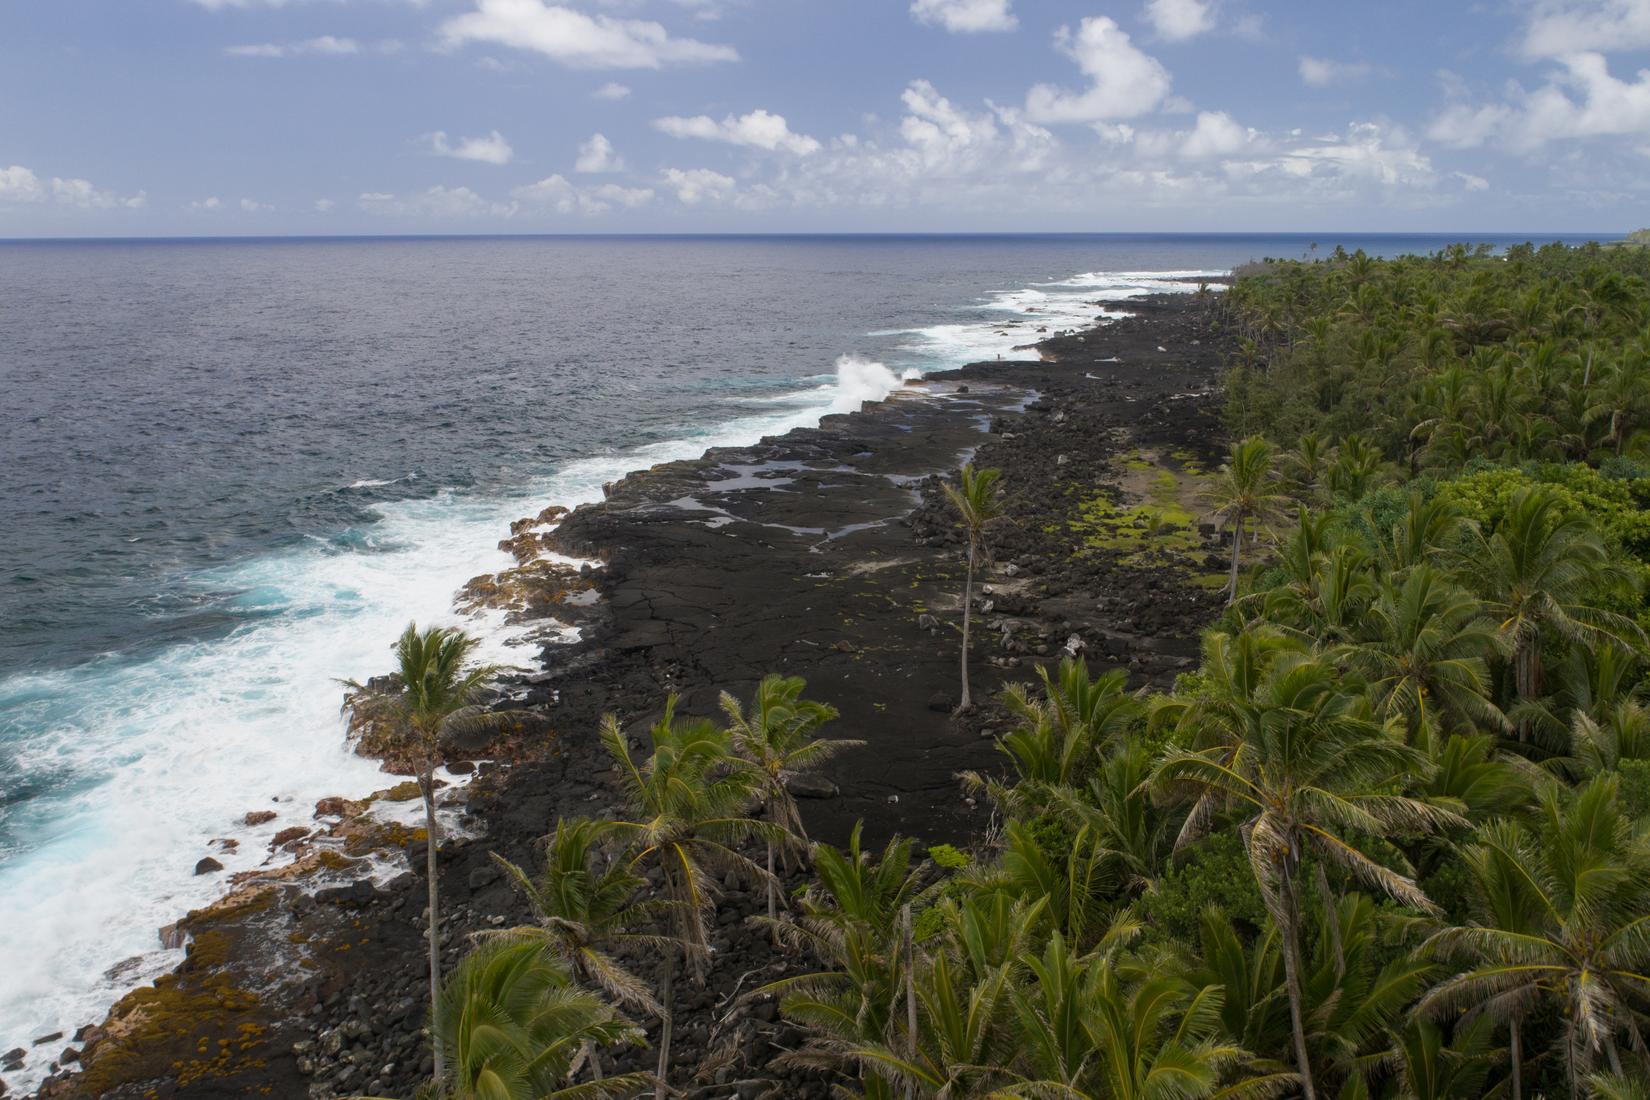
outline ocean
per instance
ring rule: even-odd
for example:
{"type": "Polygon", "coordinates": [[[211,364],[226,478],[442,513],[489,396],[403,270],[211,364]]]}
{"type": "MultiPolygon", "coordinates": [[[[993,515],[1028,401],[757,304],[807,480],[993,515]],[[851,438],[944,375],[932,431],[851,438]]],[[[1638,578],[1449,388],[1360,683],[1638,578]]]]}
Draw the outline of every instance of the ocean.
{"type": "MultiPolygon", "coordinates": [[[[238,839],[238,853],[213,852],[232,872],[258,866],[277,827],[303,821],[318,797],[362,795],[388,782],[343,746],[337,679],[385,672],[392,640],[407,622],[453,622],[452,596],[467,578],[511,564],[496,547],[514,518],[601,498],[601,486],[631,470],[804,425],[886,394],[904,378],[1013,352],[1042,333],[1091,323],[1094,300],[1190,286],[1165,280],[1341,245],[1380,254],[1441,249],[1450,237],[1304,234],[917,237],[479,238],[0,242],[0,882],[0,1050],[99,1019],[114,999],[182,958],[159,947],[158,929],[221,892],[225,876],[191,873],[213,839],[238,839]],[[248,811],[271,808],[283,817],[256,829],[240,823],[248,811]]],[[[538,648],[489,621],[471,621],[495,658],[530,666],[538,648]]],[[[42,1047],[11,1087],[28,1087],[61,1044],[42,1047]]]]}

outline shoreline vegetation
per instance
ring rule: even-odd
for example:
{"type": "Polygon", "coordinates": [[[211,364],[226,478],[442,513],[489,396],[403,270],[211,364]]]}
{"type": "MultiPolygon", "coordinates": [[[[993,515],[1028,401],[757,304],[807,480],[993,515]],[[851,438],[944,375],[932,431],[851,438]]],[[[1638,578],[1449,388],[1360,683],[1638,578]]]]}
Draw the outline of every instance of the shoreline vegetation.
{"type": "Polygon", "coordinates": [[[1643,704],[1650,618],[1650,251],[1554,246],[1375,260],[1360,253],[1250,265],[1228,287],[1130,302],[1134,317],[1040,343],[1041,362],[976,364],[809,430],[627,476],[597,505],[523,520],[510,534],[519,569],[471,583],[471,601],[580,625],[586,638],[480,715],[460,658],[436,673],[403,655],[400,676],[351,687],[420,779],[384,797],[437,799],[436,762],[469,773],[461,836],[371,825],[356,806],[317,806],[323,827],[290,839],[304,869],[251,884],[182,923],[190,954],[178,972],[124,999],[41,1096],[655,1096],[1086,1097],[1192,1100],[1646,1096],[1650,1082],[1650,722],[1643,704]],[[400,853],[409,869],[383,886],[350,877],[371,853],[400,853]],[[556,565],[546,552],[599,561],[596,569],[556,565]]]}

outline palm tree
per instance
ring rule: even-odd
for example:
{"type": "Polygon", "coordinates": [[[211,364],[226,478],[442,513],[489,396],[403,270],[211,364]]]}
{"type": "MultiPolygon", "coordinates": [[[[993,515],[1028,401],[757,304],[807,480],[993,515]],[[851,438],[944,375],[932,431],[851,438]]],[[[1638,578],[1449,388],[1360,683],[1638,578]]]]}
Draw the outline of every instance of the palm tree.
{"type": "Polygon", "coordinates": [[[1544,794],[1534,828],[1507,820],[1485,827],[1465,856],[1480,898],[1476,923],[1443,929],[1430,938],[1424,948],[1439,957],[1466,961],[1470,967],[1438,984],[1417,1007],[1421,1013],[1445,1013],[1463,1009],[1487,1010],[1511,1022],[1514,1066],[1523,1059],[1516,1018],[1537,1000],[1558,1004],[1564,1021],[1563,1049],[1573,1097],[1601,1053],[1617,1076],[1623,1072],[1617,1036],[1625,1033],[1644,1057],[1636,1020],[1650,1005],[1650,837],[1619,806],[1617,776],[1599,776],[1572,794],[1551,788],[1544,794]]]}
{"type": "Polygon", "coordinates": [[[662,877],[671,937],[662,953],[659,1003],[663,1011],[657,1075],[659,1100],[666,1096],[674,1012],[674,972],[680,953],[700,982],[709,953],[707,915],[714,910],[720,887],[714,871],[742,873],[752,882],[765,880],[765,872],[731,846],[752,837],[782,841],[785,832],[776,823],[755,821],[747,815],[757,796],[757,783],[751,767],[734,755],[730,734],[705,719],[676,720],[676,696],[669,697],[661,720],[650,729],[653,753],[639,766],[632,757],[626,735],[613,715],[603,718],[601,738],[619,773],[633,819],[615,824],[619,836],[629,837],[633,850],[630,867],[652,866],[662,877]]]}
{"type": "MultiPolygon", "coordinates": [[[[802,1048],[784,1060],[797,1065],[846,1071],[859,1067],[854,1051],[869,1043],[893,1047],[898,1025],[898,1000],[910,990],[909,972],[914,959],[895,930],[923,893],[919,873],[911,869],[912,841],[892,837],[876,860],[861,847],[862,824],[855,825],[845,852],[819,843],[812,847],[815,880],[800,899],[801,918],[782,927],[785,939],[812,952],[825,969],[773,982],[759,991],[781,998],[786,1015],[808,1026],[810,1033],[802,1048]]],[[[889,1077],[872,1072],[861,1082],[868,1100],[890,1100],[893,1094],[889,1077]]]]}
{"type": "MultiPolygon", "coordinates": [[[[754,767],[764,819],[781,827],[785,834],[784,845],[807,845],[806,831],[789,784],[795,777],[809,772],[843,750],[863,745],[864,741],[815,739],[814,732],[837,717],[836,709],[826,704],[800,698],[806,682],[801,678],[769,674],[760,682],[748,713],[736,698],[724,691],[720,703],[728,718],[734,749],[754,767]]],[[[774,877],[776,841],[771,837],[766,842],[767,901],[769,921],[777,920],[778,880],[774,877]]]]}
{"type": "Polygon", "coordinates": [[[1412,742],[1439,734],[1445,720],[1461,728],[1473,728],[1475,724],[1494,729],[1508,728],[1507,720],[1489,699],[1491,683],[1484,655],[1498,653],[1502,641],[1483,614],[1482,605],[1440,571],[1424,564],[1412,567],[1396,589],[1389,583],[1369,610],[1362,640],[1340,647],[1338,656],[1367,680],[1382,717],[1397,716],[1405,721],[1412,742]]]}
{"type": "MultiPolygon", "coordinates": [[[[397,670],[392,676],[365,684],[347,680],[344,705],[350,733],[364,753],[382,758],[389,767],[414,770],[423,800],[426,825],[426,870],[428,915],[429,991],[433,1012],[438,1004],[440,985],[440,929],[437,863],[439,828],[435,813],[435,768],[441,760],[443,737],[463,727],[498,721],[476,703],[485,685],[497,676],[498,666],[487,665],[465,668],[480,640],[455,629],[432,627],[422,632],[410,623],[396,644],[397,670]]],[[[439,1081],[443,1073],[442,1027],[439,1016],[432,1031],[434,1074],[439,1081]]]]}
{"type": "Polygon", "coordinates": [[[1516,491],[1501,521],[1488,536],[1477,526],[1469,525],[1467,543],[1460,553],[1462,572],[1470,578],[1512,652],[1517,697],[1534,701],[1543,691],[1542,642],[1549,635],[1586,645],[1611,640],[1630,647],[1643,647],[1645,635],[1631,619],[1596,606],[1595,598],[1605,585],[1626,580],[1622,570],[1614,564],[1600,536],[1582,514],[1565,510],[1556,494],[1536,485],[1516,491]]]}
{"type": "Polygon", "coordinates": [[[1229,526],[1233,542],[1230,579],[1226,590],[1229,604],[1236,598],[1245,532],[1251,524],[1271,524],[1287,498],[1276,490],[1273,446],[1263,437],[1252,436],[1231,444],[1228,460],[1221,468],[1208,492],[1217,520],[1229,526]]]}
{"type": "Polygon", "coordinates": [[[998,1093],[1007,1097],[1127,1100],[1239,1100],[1274,1096],[1295,1082],[1293,1073],[1251,1073],[1253,1057],[1223,1033],[1221,1012],[1224,995],[1219,985],[1199,984],[1180,975],[1170,959],[1118,957],[1115,950],[1077,956],[1056,932],[1040,956],[1027,955],[1022,962],[1031,980],[1017,983],[1011,994],[1015,1012],[1016,1080],[998,1093]]]}
{"type": "Polygon", "coordinates": [[[1364,838],[1426,832],[1441,824],[1465,824],[1456,814],[1394,792],[1400,782],[1425,770],[1426,757],[1405,743],[1395,724],[1372,719],[1366,694],[1346,685],[1331,663],[1295,648],[1265,648],[1254,642],[1239,646],[1241,676],[1207,685],[1205,695],[1237,688],[1225,697],[1170,705],[1163,713],[1176,715],[1194,747],[1168,749],[1153,776],[1159,788],[1187,787],[1198,799],[1178,842],[1183,846],[1207,828],[1219,806],[1229,806],[1243,814],[1242,834],[1262,897],[1282,934],[1296,1062],[1306,1100],[1316,1098],[1304,1029],[1301,963],[1300,889],[1306,855],[1340,868],[1407,905],[1432,911],[1433,905],[1411,877],[1376,860],[1359,847],[1364,838]]]}
{"type": "Polygon", "coordinates": [[[945,483],[944,490],[965,529],[967,540],[967,568],[963,606],[961,665],[961,700],[958,711],[968,711],[972,706],[969,679],[969,654],[973,584],[977,565],[984,552],[984,531],[987,526],[1002,515],[1003,511],[999,482],[1002,473],[995,469],[976,470],[971,463],[962,467],[957,485],[945,483]]]}
{"type": "MultiPolygon", "coordinates": [[[[520,867],[495,853],[493,857],[528,903],[537,923],[491,934],[499,938],[536,941],[547,946],[570,970],[580,987],[600,990],[616,1001],[661,1016],[662,1010],[644,983],[609,953],[614,946],[661,947],[659,937],[636,932],[658,908],[637,898],[647,881],[633,872],[625,859],[602,863],[603,852],[620,830],[614,822],[583,819],[560,819],[546,847],[543,870],[536,879],[520,867]]],[[[593,1046],[587,1053],[595,1077],[603,1073],[593,1046]]]]}
{"type": "Polygon", "coordinates": [[[580,1052],[602,1046],[639,1043],[641,1032],[592,995],[578,988],[553,952],[543,943],[495,941],[477,947],[459,963],[443,986],[433,1026],[453,1056],[451,1072],[440,1080],[441,1096],[457,1100],[595,1100],[633,1095],[649,1082],[646,1074],[623,1074],[579,1085],[570,1084],[580,1052]]]}

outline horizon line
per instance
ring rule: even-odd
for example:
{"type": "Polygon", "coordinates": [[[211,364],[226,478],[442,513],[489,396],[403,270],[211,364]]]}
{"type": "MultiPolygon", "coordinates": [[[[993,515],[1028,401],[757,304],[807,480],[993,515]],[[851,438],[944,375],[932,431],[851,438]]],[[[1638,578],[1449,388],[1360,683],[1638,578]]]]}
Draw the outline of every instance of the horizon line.
{"type": "Polygon", "coordinates": [[[391,241],[673,239],[798,239],[1085,238],[1203,237],[1208,238],[1301,238],[1341,236],[1435,238],[1464,242],[1473,237],[1522,238],[1529,240],[1579,239],[1602,242],[1626,237],[1628,231],[1501,230],[1385,230],[1317,229],[1313,230],[1174,230],[840,231],[795,231],[520,233],[325,233],[259,234],[157,234],[0,237],[0,245],[69,243],[213,243],[391,241]]]}

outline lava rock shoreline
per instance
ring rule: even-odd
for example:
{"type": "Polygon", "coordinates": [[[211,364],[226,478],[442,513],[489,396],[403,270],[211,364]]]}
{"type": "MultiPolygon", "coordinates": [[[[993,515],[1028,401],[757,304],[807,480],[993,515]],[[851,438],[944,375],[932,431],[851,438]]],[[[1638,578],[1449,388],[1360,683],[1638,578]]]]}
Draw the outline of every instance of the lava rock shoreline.
{"type": "MultiPolygon", "coordinates": [[[[989,810],[959,788],[957,772],[1002,770],[994,738],[1008,731],[1007,715],[991,701],[955,718],[962,544],[939,485],[964,459],[1003,470],[1009,517],[992,531],[974,646],[974,696],[982,701],[1070,651],[1084,654],[1092,668],[1128,667],[1132,684],[1164,687],[1196,661],[1199,631],[1219,610],[1220,538],[1196,504],[1198,480],[1220,463],[1219,379],[1231,346],[1210,296],[1178,294],[1106,304],[1132,315],[1037,344],[1040,361],[975,363],[811,428],[635,473],[610,486],[604,502],[524,520],[509,533],[520,569],[471,583],[465,598],[550,627],[579,626],[578,642],[546,646],[545,671],[509,685],[508,705],[522,720],[505,744],[463,746],[484,762],[460,805],[464,834],[442,842],[443,944],[450,964],[475,932],[529,919],[488,852],[531,866],[556,817],[621,813],[595,727],[611,711],[639,738],[673,692],[685,714],[714,714],[721,690],[743,697],[769,671],[806,677],[809,695],[841,711],[827,735],[866,741],[797,789],[811,838],[840,845],[860,820],[870,846],[894,834],[966,845],[988,826],[989,810]],[[556,564],[556,554],[599,562],[595,569],[556,564]]],[[[182,920],[190,952],[176,972],[122,1000],[71,1057],[81,1068],[48,1078],[39,1097],[408,1096],[429,1071],[423,1038],[422,831],[386,838],[406,854],[407,870],[385,884],[261,882],[182,920]]],[[[703,1096],[825,1098],[831,1077],[769,1064],[802,1038],[770,1002],[750,1002],[750,989],[806,967],[745,919],[764,909],[761,893],[729,880],[716,926],[714,965],[704,988],[683,987],[676,1031],[676,1061],[703,1096]]],[[[652,1068],[645,1051],[619,1056],[617,1069],[652,1068]]],[[[318,859],[317,876],[341,870],[318,859]]]]}

